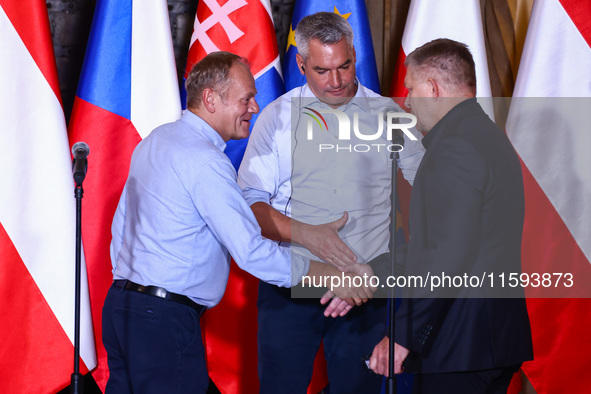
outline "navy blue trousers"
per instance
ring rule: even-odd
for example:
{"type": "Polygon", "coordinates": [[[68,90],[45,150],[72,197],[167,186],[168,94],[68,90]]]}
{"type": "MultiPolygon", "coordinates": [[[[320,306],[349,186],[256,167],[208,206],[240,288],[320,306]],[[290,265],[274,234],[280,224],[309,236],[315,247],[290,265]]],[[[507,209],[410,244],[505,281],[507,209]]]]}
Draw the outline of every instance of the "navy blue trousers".
{"type": "Polygon", "coordinates": [[[198,313],[191,307],[149,295],[113,287],[109,290],[103,309],[103,342],[108,354],[108,363],[110,375],[106,388],[106,394],[117,393],[206,393],[209,382],[205,359],[198,313]]]}
{"type": "Polygon", "coordinates": [[[384,337],[386,331],[387,299],[375,299],[360,307],[354,307],[345,317],[327,318],[323,315],[325,307],[319,303],[319,299],[290,299],[290,290],[267,284],[261,281],[259,286],[258,309],[258,350],[260,389],[260,394],[305,394],[312,376],[314,359],[323,340],[331,394],[362,393],[366,394],[379,393],[382,385],[382,377],[368,372],[364,366],[363,357],[371,354],[376,344],[384,337]]]}

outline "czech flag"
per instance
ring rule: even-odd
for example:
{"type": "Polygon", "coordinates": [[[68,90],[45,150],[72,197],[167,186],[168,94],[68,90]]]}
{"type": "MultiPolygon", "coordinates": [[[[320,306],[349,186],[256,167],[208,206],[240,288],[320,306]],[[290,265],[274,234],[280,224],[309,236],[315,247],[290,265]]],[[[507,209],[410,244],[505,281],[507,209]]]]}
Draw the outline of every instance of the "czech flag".
{"type": "Polygon", "coordinates": [[[98,0],[96,6],[87,49],[69,127],[70,144],[80,141],[86,142],[90,148],[88,171],[84,184],[84,193],[82,237],[86,254],[92,310],[99,365],[93,375],[98,385],[104,390],[108,376],[105,350],[102,344],[102,329],[101,316],[103,303],[113,279],[110,257],[111,224],[129,169],[131,155],[136,145],[157,126],[178,119],[182,114],[167,5],[166,0],[98,0]]]}

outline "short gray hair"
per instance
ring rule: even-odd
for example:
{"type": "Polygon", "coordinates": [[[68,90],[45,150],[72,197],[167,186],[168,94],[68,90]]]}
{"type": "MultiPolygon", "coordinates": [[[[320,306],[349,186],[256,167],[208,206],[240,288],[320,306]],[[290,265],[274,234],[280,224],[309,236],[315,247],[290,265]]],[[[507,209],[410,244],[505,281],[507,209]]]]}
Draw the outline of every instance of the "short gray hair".
{"type": "Polygon", "coordinates": [[[320,12],[304,17],[298,24],[295,31],[295,40],[297,45],[298,53],[302,56],[304,60],[307,60],[309,55],[309,44],[312,39],[316,39],[325,45],[333,45],[345,38],[349,46],[353,47],[353,31],[349,23],[341,16],[331,12],[320,12]]]}
{"type": "Polygon", "coordinates": [[[198,108],[201,104],[201,96],[204,90],[208,88],[216,91],[224,100],[232,81],[229,76],[231,67],[237,63],[245,64],[246,60],[239,56],[229,52],[219,51],[209,54],[193,66],[187,77],[185,84],[187,95],[187,108],[198,108]]]}
{"type": "Polygon", "coordinates": [[[428,69],[434,71],[445,85],[452,90],[462,90],[467,88],[475,94],[476,92],[476,79],[475,64],[472,56],[466,44],[448,39],[440,38],[429,42],[411,52],[406,58],[404,65],[407,67],[414,67],[419,74],[425,73],[428,69]]]}

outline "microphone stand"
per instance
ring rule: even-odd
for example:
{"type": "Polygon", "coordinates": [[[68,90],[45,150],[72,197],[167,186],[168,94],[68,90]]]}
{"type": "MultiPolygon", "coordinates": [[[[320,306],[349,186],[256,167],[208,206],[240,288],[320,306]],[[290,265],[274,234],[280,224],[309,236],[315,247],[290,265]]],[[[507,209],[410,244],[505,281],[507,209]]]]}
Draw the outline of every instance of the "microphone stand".
{"type": "MultiPolygon", "coordinates": [[[[397,151],[392,153],[392,157],[393,161],[392,166],[392,178],[391,201],[391,215],[392,219],[390,236],[391,268],[391,276],[395,277],[396,247],[396,240],[397,194],[396,181],[397,177],[399,153],[397,151]]],[[[390,315],[389,336],[389,365],[386,389],[386,394],[394,394],[397,392],[396,383],[396,378],[394,372],[394,355],[395,343],[394,339],[395,329],[395,288],[391,287],[389,290],[390,306],[389,317],[390,315]]]]}
{"type": "Polygon", "coordinates": [[[80,355],[80,304],[81,282],[81,218],[83,191],[82,184],[84,177],[77,177],[75,174],[75,188],[74,193],[76,200],[76,246],[75,251],[76,255],[75,264],[75,322],[74,345],[74,371],[71,376],[70,393],[75,394],[83,393],[83,376],[79,371],[80,367],[79,363],[80,355]]]}

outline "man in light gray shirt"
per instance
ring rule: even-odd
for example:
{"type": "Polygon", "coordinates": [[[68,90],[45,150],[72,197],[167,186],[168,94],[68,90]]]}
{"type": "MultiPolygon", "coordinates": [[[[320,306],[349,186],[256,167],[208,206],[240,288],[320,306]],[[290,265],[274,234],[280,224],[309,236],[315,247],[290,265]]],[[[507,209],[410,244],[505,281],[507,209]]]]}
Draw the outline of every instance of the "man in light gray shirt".
{"type": "MultiPolygon", "coordinates": [[[[397,149],[388,138],[384,118],[387,112],[403,112],[392,100],[378,95],[360,84],[355,74],[355,54],[351,26],[337,14],[321,12],[304,18],[296,27],[297,60],[300,70],[307,78],[307,84],[292,90],[267,106],[256,122],[239,171],[239,184],[259,223],[265,236],[280,242],[282,248],[290,248],[294,254],[331,263],[349,248],[359,262],[365,263],[388,250],[390,218],[391,151],[397,149]],[[299,223],[317,224],[330,222],[346,214],[350,220],[339,233],[342,240],[335,234],[310,232],[302,234],[294,230],[299,223]],[[340,119],[345,115],[351,122],[350,139],[343,139],[340,119]]],[[[379,392],[382,379],[365,371],[361,360],[385,334],[386,320],[386,301],[375,299],[349,312],[347,316],[335,319],[325,318],[319,300],[291,299],[289,290],[261,282],[259,286],[258,318],[259,372],[262,393],[304,393],[309,383],[315,355],[323,339],[331,392],[379,392]]],[[[406,137],[399,163],[405,177],[411,184],[424,151],[415,130],[416,141],[406,137]]]]}

